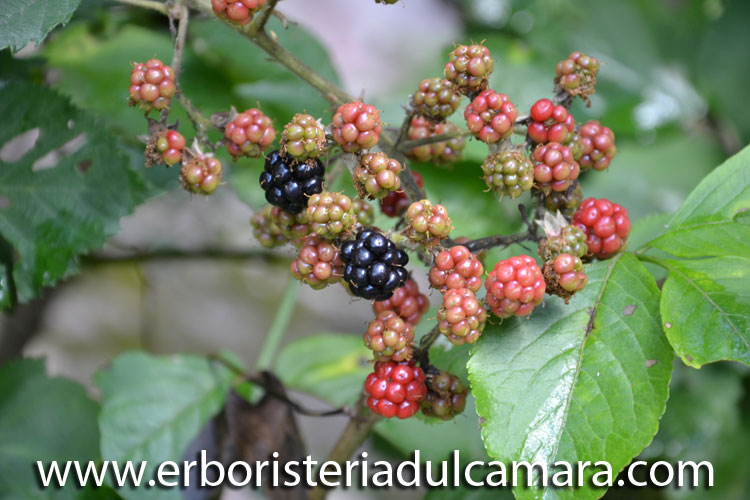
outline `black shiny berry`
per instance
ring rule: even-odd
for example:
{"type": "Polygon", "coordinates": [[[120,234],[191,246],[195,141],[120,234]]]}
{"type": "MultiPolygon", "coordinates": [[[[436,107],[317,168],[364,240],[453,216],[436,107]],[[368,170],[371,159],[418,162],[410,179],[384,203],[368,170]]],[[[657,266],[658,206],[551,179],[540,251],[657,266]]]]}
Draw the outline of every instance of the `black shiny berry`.
{"type": "Polygon", "coordinates": [[[344,271],[344,278],[353,294],[366,299],[386,300],[392,296],[395,289],[403,286],[408,278],[408,273],[404,267],[408,262],[408,255],[403,250],[396,248],[393,242],[382,234],[371,229],[361,229],[354,240],[346,242],[341,246],[340,257],[346,265],[344,271]]]}
{"type": "Polygon", "coordinates": [[[321,162],[317,160],[309,160],[303,163],[298,162],[289,156],[282,154],[278,151],[273,151],[266,157],[264,170],[260,175],[259,182],[265,193],[266,200],[270,203],[281,208],[288,213],[297,214],[306,208],[308,196],[322,192],[325,169],[321,162]]]}

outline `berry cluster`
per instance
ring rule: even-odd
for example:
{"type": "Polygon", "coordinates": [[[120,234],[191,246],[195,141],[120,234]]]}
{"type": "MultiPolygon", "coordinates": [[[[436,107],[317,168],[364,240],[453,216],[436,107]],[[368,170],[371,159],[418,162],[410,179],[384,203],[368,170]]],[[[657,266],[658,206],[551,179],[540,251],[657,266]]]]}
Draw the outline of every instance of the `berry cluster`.
{"type": "Polygon", "coordinates": [[[567,190],[560,192],[553,191],[545,195],[543,200],[545,208],[548,212],[555,213],[559,211],[567,218],[572,218],[576,210],[583,200],[582,191],[579,183],[574,181],[567,190]]]}
{"type": "Polygon", "coordinates": [[[426,378],[422,369],[416,366],[413,360],[407,362],[381,361],[376,363],[373,371],[366,379],[364,388],[368,395],[367,404],[371,411],[386,418],[397,417],[401,420],[412,416],[419,410],[421,401],[425,398],[427,391],[425,383],[426,378]]]}
{"type": "Polygon", "coordinates": [[[494,90],[489,89],[480,93],[466,108],[464,115],[469,131],[478,139],[489,144],[495,143],[510,136],[513,131],[514,123],[517,117],[517,109],[507,95],[495,92],[494,90]]]}
{"type": "MultiPolygon", "coordinates": [[[[385,197],[380,200],[381,211],[388,217],[399,217],[405,213],[411,203],[406,194],[402,191],[396,191],[390,193],[385,197]]],[[[411,170],[416,183],[420,188],[424,188],[424,182],[422,176],[418,172],[411,170]]]]}
{"type": "Polygon", "coordinates": [[[560,192],[566,191],[579,176],[580,170],[578,163],[574,160],[573,155],[568,147],[556,142],[551,142],[539,145],[533,152],[531,157],[534,162],[534,171],[535,187],[548,195],[551,191],[560,192]]]}
{"type": "MultiPolygon", "coordinates": [[[[407,152],[407,156],[411,159],[420,162],[431,162],[438,165],[452,163],[460,159],[463,150],[466,142],[464,137],[458,136],[443,142],[439,142],[418,146],[407,152]]],[[[408,136],[409,140],[418,140],[448,134],[456,134],[460,132],[459,127],[453,123],[447,122],[433,123],[421,116],[417,116],[412,119],[409,130],[408,136]]]]}
{"type": "Polygon", "coordinates": [[[408,208],[406,212],[407,227],[404,234],[412,241],[426,245],[435,245],[442,239],[447,238],[452,228],[452,223],[444,206],[433,203],[425,199],[420,201],[412,203],[408,208]]]}
{"type": "Polygon", "coordinates": [[[521,255],[498,262],[485,280],[485,287],[487,291],[486,301],[496,316],[503,318],[514,316],[524,316],[530,314],[534,307],[543,300],[546,288],[541,270],[534,259],[526,255],[521,255]]]}
{"type": "Polygon", "coordinates": [[[304,238],[297,258],[293,260],[290,267],[292,276],[314,289],[321,289],[340,280],[343,274],[343,263],[339,256],[339,250],[332,244],[313,234],[304,238]]]}
{"type": "Polygon", "coordinates": [[[393,158],[388,157],[384,152],[364,154],[353,172],[354,185],[361,197],[366,198],[385,198],[389,193],[400,190],[401,185],[399,174],[403,169],[400,162],[393,158]]]}
{"type": "Polygon", "coordinates": [[[183,135],[175,130],[166,130],[162,129],[152,136],[147,144],[145,154],[145,166],[148,167],[162,163],[170,167],[180,162],[182,158],[182,153],[186,145],[186,141],[183,135]]]}
{"type": "Polygon", "coordinates": [[[607,127],[602,126],[598,121],[589,121],[580,127],[578,134],[578,150],[577,159],[582,169],[606,170],[609,166],[616,153],[615,140],[614,133],[607,127]]]}
{"type": "Polygon", "coordinates": [[[269,248],[282,245],[288,242],[291,242],[298,247],[302,245],[303,238],[311,233],[310,226],[306,218],[304,213],[295,214],[291,214],[276,206],[267,205],[264,209],[254,215],[251,219],[251,224],[254,230],[254,235],[262,245],[269,248]]]}
{"type": "Polygon", "coordinates": [[[480,44],[472,45],[459,45],[449,54],[449,60],[445,65],[444,72],[445,78],[454,83],[459,91],[470,96],[486,89],[489,77],[494,69],[494,62],[490,55],[489,49],[480,44]]]}
{"type": "Polygon", "coordinates": [[[443,120],[453,114],[460,104],[461,97],[452,81],[446,79],[436,78],[425,79],[420,82],[418,89],[412,97],[412,104],[413,108],[419,115],[439,121],[443,120]]]}
{"type": "Polygon", "coordinates": [[[276,136],[276,132],[273,127],[271,119],[265,115],[258,109],[252,108],[238,115],[225,126],[225,145],[228,152],[236,159],[242,156],[257,158],[272,144],[276,136]]]}
{"type": "Polygon", "coordinates": [[[171,99],[176,92],[175,76],[171,67],[156,59],[151,59],[145,63],[134,63],[130,78],[129,101],[129,106],[137,106],[147,113],[153,110],[162,110],[168,107],[171,99]]]}
{"type": "Polygon", "coordinates": [[[307,114],[296,114],[291,121],[285,127],[282,133],[281,147],[281,151],[300,161],[321,157],[325,151],[325,131],[323,125],[311,115],[307,114]]]}
{"type": "Polygon", "coordinates": [[[443,295],[442,305],[438,312],[438,327],[440,332],[447,337],[449,341],[455,345],[470,344],[476,342],[483,331],[487,320],[487,314],[483,302],[476,298],[475,294],[467,288],[448,289],[443,295]]]}
{"type": "Polygon", "coordinates": [[[333,118],[331,131],[334,139],[346,152],[357,152],[375,147],[378,143],[382,125],[378,110],[373,106],[358,102],[351,102],[339,106],[333,118]]]}
{"type": "Polygon", "coordinates": [[[502,197],[506,195],[515,198],[532,188],[535,178],[534,166],[528,157],[518,150],[511,149],[500,153],[488,155],[482,165],[482,169],[487,186],[502,197]]]}
{"type": "Polygon", "coordinates": [[[183,188],[189,192],[196,194],[210,195],[216,190],[221,182],[222,176],[222,164],[218,159],[208,154],[204,155],[200,154],[186,161],[183,160],[181,167],[179,180],[183,188]]]}
{"type": "Polygon", "coordinates": [[[241,26],[250,23],[253,17],[265,4],[267,0],[211,0],[212,8],[215,14],[220,18],[241,26]]]}
{"type": "Polygon", "coordinates": [[[260,185],[265,192],[266,200],[273,205],[277,206],[292,214],[299,213],[307,207],[308,197],[322,192],[325,169],[321,162],[317,160],[310,160],[306,162],[297,162],[292,158],[277,151],[273,151],[266,157],[264,170],[260,175],[260,185]]]}
{"type": "Polygon", "coordinates": [[[420,320],[429,307],[429,302],[426,296],[420,292],[417,283],[412,279],[408,279],[403,286],[396,289],[391,297],[383,301],[377,301],[373,303],[373,311],[377,314],[389,310],[393,310],[399,316],[412,325],[416,325],[420,320]]]}
{"type": "Polygon", "coordinates": [[[481,262],[464,246],[456,245],[447,250],[439,252],[435,258],[434,266],[430,269],[429,276],[430,286],[444,292],[453,289],[466,288],[475,293],[481,289],[484,272],[484,268],[481,262]]]}
{"type": "Polygon", "coordinates": [[[360,198],[355,198],[353,201],[353,208],[355,217],[358,223],[364,226],[369,226],[373,224],[375,216],[374,210],[372,206],[367,201],[360,198]]]}
{"type": "Polygon", "coordinates": [[[341,247],[340,255],[342,260],[346,265],[344,271],[344,278],[352,294],[367,299],[385,300],[389,299],[397,288],[404,285],[408,277],[408,273],[404,267],[409,261],[408,255],[403,250],[396,248],[392,241],[377,231],[370,229],[362,229],[357,234],[355,240],[344,243],[341,247]]]}
{"type": "Polygon", "coordinates": [[[376,319],[371,322],[363,338],[366,346],[373,351],[376,361],[407,361],[412,358],[413,349],[412,344],[414,337],[414,329],[412,324],[405,320],[392,310],[384,310],[378,314],[376,319]]]}
{"type": "Polygon", "coordinates": [[[314,194],[309,198],[306,211],[306,218],[310,225],[311,230],[322,238],[331,239],[345,235],[352,230],[357,221],[354,213],[354,209],[352,201],[349,197],[341,193],[335,193],[323,192],[319,194],[314,194]]]}
{"type": "Polygon", "coordinates": [[[426,383],[427,393],[425,398],[422,403],[422,413],[427,416],[438,418],[442,420],[449,420],[464,411],[468,390],[463,384],[458,377],[449,373],[439,371],[436,373],[431,373],[427,375],[426,383]]]}
{"type": "Polygon", "coordinates": [[[550,100],[545,98],[539,100],[531,107],[530,116],[530,120],[527,130],[528,137],[534,142],[540,144],[551,142],[565,143],[570,135],[575,129],[575,121],[573,117],[563,105],[556,105],[550,100]]]}
{"type": "Polygon", "coordinates": [[[559,62],[556,68],[556,76],[555,83],[570,96],[577,96],[586,97],[594,93],[596,78],[599,68],[599,63],[597,59],[586,55],[580,52],[572,52],[568,58],[559,62]]]}
{"type": "Polygon", "coordinates": [[[584,231],[578,227],[573,225],[566,225],[558,231],[552,234],[548,234],[546,238],[541,240],[539,246],[539,255],[544,260],[549,260],[561,254],[571,254],[578,257],[584,257],[588,252],[588,247],[586,243],[586,235],[584,231]]]}
{"type": "Polygon", "coordinates": [[[586,286],[588,279],[584,271],[582,262],[579,257],[566,253],[562,253],[545,262],[543,272],[548,293],[562,297],[567,304],[572,295],[581,290],[586,286]]]}
{"type": "Polygon", "coordinates": [[[600,199],[588,198],[581,203],[573,218],[574,225],[584,231],[587,237],[588,257],[595,257],[599,259],[607,259],[616,253],[623,247],[630,232],[630,222],[627,211],[621,205],[613,203],[606,199],[600,199]]]}

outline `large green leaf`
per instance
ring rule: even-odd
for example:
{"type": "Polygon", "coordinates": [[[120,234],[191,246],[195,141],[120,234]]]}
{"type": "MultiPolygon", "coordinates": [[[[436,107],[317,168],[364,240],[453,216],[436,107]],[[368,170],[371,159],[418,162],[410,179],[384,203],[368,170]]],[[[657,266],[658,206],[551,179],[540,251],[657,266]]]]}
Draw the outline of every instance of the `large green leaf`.
{"type": "Polygon", "coordinates": [[[139,175],[129,169],[127,157],[120,152],[118,142],[88,115],[76,109],[64,98],[46,88],[12,82],[0,89],[0,112],[5,124],[0,130],[0,146],[24,134],[29,138],[38,132],[38,137],[25,154],[19,142],[18,149],[6,146],[11,153],[0,157],[0,234],[13,245],[17,253],[12,274],[19,302],[29,300],[41,290],[76,270],[76,256],[103,245],[105,239],[118,231],[119,219],[130,212],[146,198],[148,188],[139,175]]]}
{"type": "Polygon", "coordinates": [[[750,225],[742,215],[750,209],[750,147],[747,147],[718,167],[698,185],[675,215],[665,233],[649,244],[679,257],[694,257],[740,255],[750,255],[748,244],[750,240],[750,225]]]}
{"type": "Polygon", "coordinates": [[[59,24],[67,23],[79,4],[81,0],[0,0],[0,50],[8,47],[17,50],[23,47],[30,42],[40,43],[53,28],[59,24]]]}
{"type": "MultiPolygon", "coordinates": [[[[199,357],[184,355],[165,357],[155,357],[138,351],[117,356],[110,368],[97,373],[94,379],[102,394],[102,409],[99,418],[102,459],[122,462],[129,461],[149,461],[143,478],[151,478],[159,463],[168,460],[181,461],[189,445],[210,418],[219,412],[224,403],[233,375],[227,368],[199,357]]],[[[125,499],[160,498],[178,499],[182,497],[179,489],[135,489],[124,487],[118,491],[125,499]]]]}
{"type": "MultiPolygon", "coordinates": [[[[468,368],[479,415],[483,418],[482,433],[487,450],[492,457],[505,462],[522,460],[552,464],[558,461],[609,461],[615,475],[650,442],[656,432],[667,398],[673,353],[661,330],[658,311],[658,291],[654,280],[631,254],[624,254],[588,267],[589,285],[566,305],[555,298],[533,312],[530,319],[506,319],[501,326],[488,328],[473,349],[468,368]]],[[[590,484],[592,471],[587,470],[586,486],[579,489],[517,488],[516,498],[591,499],[601,497],[607,489],[590,484]]]]}
{"type": "Polygon", "coordinates": [[[654,260],[669,270],[669,275],[662,289],[661,312],[664,331],[675,350],[685,363],[697,368],[707,363],[722,360],[736,360],[750,365],[750,288],[747,283],[750,278],[750,257],[727,256],[707,259],[678,261],[674,260],[654,260]]]}
{"type": "Polygon", "coordinates": [[[36,461],[42,461],[47,468],[52,460],[60,461],[61,468],[65,468],[65,461],[80,460],[85,468],[85,461],[98,459],[99,434],[96,424],[98,405],[88,398],[83,387],[69,380],[58,378],[47,378],[42,360],[24,360],[9,363],[0,368],[0,499],[31,498],[80,498],[83,492],[76,490],[70,480],[70,486],[61,490],[51,487],[43,490],[39,487],[36,461]]]}

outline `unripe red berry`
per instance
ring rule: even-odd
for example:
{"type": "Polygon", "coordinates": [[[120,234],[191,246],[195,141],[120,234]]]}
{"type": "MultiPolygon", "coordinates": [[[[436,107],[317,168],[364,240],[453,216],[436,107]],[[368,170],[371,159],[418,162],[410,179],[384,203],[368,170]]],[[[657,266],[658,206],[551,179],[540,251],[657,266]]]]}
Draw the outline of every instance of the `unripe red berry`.
{"type": "Polygon", "coordinates": [[[386,362],[380,361],[375,363],[374,371],[366,378],[364,390],[368,395],[367,404],[371,411],[386,418],[396,417],[403,419],[411,417],[419,410],[420,404],[426,395],[425,374],[421,369],[415,365],[414,360],[398,363],[392,361],[386,362]]]}
{"type": "Polygon", "coordinates": [[[556,69],[556,75],[555,83],[563,90],[572,96],[580,96],[585,98],[594,93],[599,66],[597,59],[586,55],[580,52],[574,52],[569,55],[568,59],[563,60],[558,63],[556,69]]]}
{"type": "Polygon", "coordinates": [[[253,108],[237,115],[225,128],[226,147],[230,154],[236,159],[242,156],[257,158],[272,144],[276,136],[271,119],[265,115],[258,109],[253,108]]]}
{"type": "Polygon", "coordinates": [[[358,102],[351,102],[339,106],[333,118],[331,132],[336,142],[347,152],[357,152],[375,147],[377,145],[382,127],[378,110],[373,106],[358,102]]]}
{"type": "Polygon", "coordinates": [[[445,78],[453,82],[459,91],[467,95],[473,95],[486,89],[489,77],[494,69],[494,62],[490,55],[489,49],[480,44],[472,45],[458,45],[449,55],[449,60],[446,64],[444,70],[445,78]]]}
{"type": "Polygon", "coordinates": [[[569,148],[557,142],[551,142],[544,144],[539,144],[530,157],[534,162],[534,173],[535,185],[538,189],[546,194],[550,193],[551,191],[560,192],[566,191],[578,177],[580,173],[580,168],[577,162],[573,158],[573,156],[569,148]]]}
{"type": "Polygon", "coordinates": [[[534,142],[540,144],[551,142],[565,143],[568,139],[575,129],[575,121],[573,117],[565,107],[561,105],[556,105],[550,100],[545,98],[539,100],[532,106],[530,114],[531,121],[529,123],[527,129],[527,133],[530,139],[534,142]]]}
{"type": "Polygon", "coordinates": [[[483,302],[475,296],[474,292],[466,288],[448,289],[443,295],[443,303],[438,312],[438,329],[444,335],[455,345],[474,344],[482,333],[486,324],[487,314],[483,302]]]}
{"type": "Polygon", "coordinates": [[[295,278],[315,289],[321,289],[333,283],[340,281],[342,277],[344,265],[339,256],[339,249],[333,244],[323,240],[315,234],[304,238],[297,258],[290,265],[291,273],[295,278]]]}
{"type": "Polygon", "coordinates": [[[180,172],[180,182],[183,188],[189,192],[197,194],[210,195],[217,189],[221,182],[222,178],[222,164],[218,159],[210,155],[198,155],[186,161],[183,160],[180,172]]]}
{"type": "MultiPolygon", "coordinates": [[[[420,162],[430,162],[438,165],[452,163],[460,159],[463,150],[466,142],[464,137],[460,136],[447,141],[421,145],[407,152],[407,156],[411,159],[420,162]]],[[[409,140],[417,140],[435,136],[460,132],[459,126],[449,122],[432,123],[426,118],[421,116],[417,116],[412,119],[409,131],[409,140]]]]}
{"type": "Polygon", "coordinates": [[[429,273],[429,280],[432,287],[444,292],[450,289],[466,288],[476,293],[482,286],[484,268],[481,262],[464,246],[456,245],[447,250],[441,251],[435,258],[435,262],[429,273]]]}
{"type": "Polygon", "coordinates": [[[542,302],[546,288],[541,270],[534,259],[526,255],[521,255],[498,262],[485,280],[485,287],[487,291],[486,299],[494,314],[502,319],[513,316],[524,316],[530,314],[534,307],[542,302]]]}
{"type": "Polygon", "coordinates": [[[583,199],[581,185],[575,180],[567,190],[560,192],[553,191],[544,197],[544,204],[547,211],[553,213],[560,211],[565,217],[572,218],[575,212],[583,199]]]}
{"type": "Polygon", "coordinates": [[[377,314],[384,311],[391,310],[395,311],[397,315],[413,325],[417,325],[429,307],[429,303],[428,299],[424,294],[420,293],[418,285],[413,279],[408,279],[405,284],[394,291],[392,297],[383,301],[377,301],[373,303],[373,311],[377,314]]]}
{"type": "Polygon", "coordinates": [[[610,257],[622,249],[630,232],[631,225],[626,209],[619,204],[613,203],[606,199],[600,199],[588,198],[581,203],[573,218],[573,223],[587,234],[588,257],[603,259],[610,257]]]}
{"type": "Polygon", "coordinates": [[[167,108],[176,91],[176,86],[174,82],[174,73],[171,67],[163,64],[159,59],[152,59],[144,63],[134,63],[131,73],[129,93],[129,105],[138,107],[148,113],[153,110],[161,110],[167,108]]]}
{"type": "Polygon", "coordinates": [[[399,175],[403,168],[400,162],[394,158],[389,157],[384,153],[378,152],[363,155],[353,172],[354,185],[361,197],[366,198],[383,198],[392,192],[397,191],[401,188],[401,183],[399,175]]]}
{"type": "Polygon", "coordinates": [[[495,143],[510,136],[513,131],[514,123],[517,117],[517,110],[507,95],[495,92],[494,90],[488,89],[479,94],[466,108],[464,115],[469,131],[477,138],[489,144],[495,143]]]}
{"type": "Polygon", "coordinates": [[[413,351],[414,328],[412,324],[401,317],[394,310],[384,310],[379,313],[376,319],[372,321],[363,337],[365,346],[372,350],[377,361],[406,361],[411,359],[413,351]]]}
{"type": "Polygon", "coordinates": [[[444,206],[437,204],[433,205],[431,201],[425,199],[411,204],[407,210],[405,216],[407,222],[407,226],[404,233],[412,241],[426,245],[435,245],[442,239],[447,238],[452,228],[452,223],[444,206]]]}
{"type": "Polygon", "coordinates": [[[589,281],[584,271],[583,264],[579,257],[566,253],[561,253],[551,259],[546,261],[544,267],[544,276],[548,293],[562,297],[567,304],[572,295],[583,289],[589,281]]]}
{"type": "Polygon", "coordinates": [[[250,23],[254,15],[265,5],[267,0],[211,0],[212,8],[217,17],[223,19],[240,26],[250,23]]]}
{"type": "Polygon", "coordinates": [[[598,121],[589,121],[580,127],[578,134],[579,135],[580,155],[579,163],[582,169],[606,170],[609,166],[616,153],[615,140],[614,133],[607,127],[602,126],[598,121]]]}

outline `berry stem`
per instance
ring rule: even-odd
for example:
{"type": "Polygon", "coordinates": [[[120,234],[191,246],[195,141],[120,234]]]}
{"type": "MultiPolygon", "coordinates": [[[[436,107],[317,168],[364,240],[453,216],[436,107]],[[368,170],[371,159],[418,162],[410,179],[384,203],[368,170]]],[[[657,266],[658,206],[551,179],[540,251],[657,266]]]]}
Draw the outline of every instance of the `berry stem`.
{"type": "Polygon", "coordinates": [[[281,0],[269,0],[269,1],[265,8],[261,11],[259,15],[256,19],[254,23],[256,25],[255,29],[259,31],[263,30],[265,26],[273,12],[277,4],[281,0]]]}
{"type": "MultiPolygon", "coordinates": [[[[177,31],[174,37],[174,46],[171,67],[174,72],[175,82],[178,85],[183,53],[185,45],[189,18],[189,9],[181,0],[177,0],[173,7],[169,12],[170,19],[175,18],[179,21],[177,31]]],[[[169,107],[161,111],[161,121],[162,125],[166,126],[169,113],[169,107]]]]}
{"type": "Polygon", "coordinates": [[[168,10],[167,6],[163,3],[158,1],[152,0],[116,0],[120,3],[126,4],[143,8],[154,10],[159,12],[164,15],[168,15],[168,10]]]}
{"type": "Polygon", "coordinates": [[[475,252],[479,250],[497,247],[506,247],[516,243],[520,243],[526,241],[535,241],[536,239],[534,235],[527,231],[525,232],[508,235],[496,235],[477,239],[464,243],[463,246],[467,247],[471,252],[475,252]]]}
{"type": "Polygon", "coordinates": [[[300,287],[298,282],[294,277],[290,276],[284,290],[275,315],[256,362],[256,369],[261,370],[268,369],[272,364],[275,355],[282,340],[291,318],[296,302],[297,294],[300,287]]]}
{"type": "Polygon", "coordinates": [[[428,354],[432,345],[440,335],[439,327],[436,325],[430,332],[422,337],[418,347],[414,352],[414,357],[420,364],[423,368],[429,365],[429,358],[428,354]]]}

